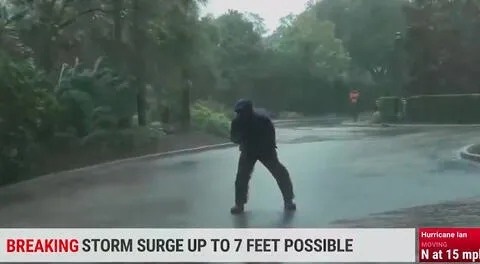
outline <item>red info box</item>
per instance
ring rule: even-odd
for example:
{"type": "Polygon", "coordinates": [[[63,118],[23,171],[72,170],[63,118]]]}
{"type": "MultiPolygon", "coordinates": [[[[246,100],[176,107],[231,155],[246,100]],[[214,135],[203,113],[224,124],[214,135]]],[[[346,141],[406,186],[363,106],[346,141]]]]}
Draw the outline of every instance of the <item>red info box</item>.
{"type": "Polygon", "coordinates": [[[418,233],[418,246],[419,262],[480,262],[480,228],[419,228],[418,233]]]}

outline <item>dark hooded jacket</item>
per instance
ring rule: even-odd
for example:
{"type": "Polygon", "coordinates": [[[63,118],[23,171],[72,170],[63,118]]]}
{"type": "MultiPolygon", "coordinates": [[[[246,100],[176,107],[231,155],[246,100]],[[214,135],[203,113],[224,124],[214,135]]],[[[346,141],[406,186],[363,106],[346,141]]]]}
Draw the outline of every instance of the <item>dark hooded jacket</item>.
{"type": "Polygon", "coordinates": [[[232,120],[230,133],[232,143],[233,142],[240,145],[241,151],[252,153],[257,153],[259,154],[273,150],[276,148],[276,138],[274,125],[269,117],[254,111],[252,102],[248,100],[240,100],[235,107],[236,117],[232,120]]]}

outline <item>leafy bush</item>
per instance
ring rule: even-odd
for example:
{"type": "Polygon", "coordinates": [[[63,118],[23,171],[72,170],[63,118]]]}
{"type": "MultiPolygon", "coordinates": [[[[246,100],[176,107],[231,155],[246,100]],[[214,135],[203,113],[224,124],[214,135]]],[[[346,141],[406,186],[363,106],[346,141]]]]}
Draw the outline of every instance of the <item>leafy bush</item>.
{"type": "Polygon", "coordinates": [[[46,80],[45,76],[40,72],[36,68],[32,61],[27,60],[21,61],[13,61],[7,56],[0,54],[0,184],[6,183],[16,180],[21,176],[28,172],[29,166],[29,151],[32,147],[35,141],[46,138],[52,135],[54,130],[54,116],[56,108],[55,98],[51,95],[50,91],[52,87],[46,80]]]}
{"type": "Polygon", "coordinates": [[[198,99],[197,104],[202,105],[207,108],[214,112],[219,113],[224,113],[227,117],[232,118],[233,118],[234,114],[234,110],[233,107],[228,107],[223,104],[213,100],[209,99],[210,100],[199,100],[198,99]]]}
{"type": "Polygon", "coordinates": [[[70,67],[65,65],[61,73],[56,91],[57,98],[62,108],[62,123],[65,129],[72,126],[77,131],[77,135],[81,137],[85,136],[91,131],[96,128],[109,129],[118,127],[121,122],[126,123],[130,123],[131,117],[135,111],[135,91],[131,86],[129,80],[122,78],[111,69],[107,67],[100,67],[101,59],[98,59],[93,68],[88,68],[81,64],[70,67]]]}
{"type": "Polygon", "coordinates": [[[161,122],[157,121],[156,121],[149,123],[149,129],[153,131],[155,131],[162,134],[162,133],[165,134],[165,130],[164,126],[161,122]]]}
{"type": "Polygon", "coordinates": [[[224,137],[229,137],[230,119],[225,112],[218,112],[199,102],[198,102],[192,106],[192,122],[194,127],[212,134],[224,137]]]}
{"type": "Polygon", "coordinates": [[[414,96],[407,99],[406,112],[407,120],[414,122],[437,123],[476,123],[480,122],[480,94],[447,94],[445,95],[426,95],[414,96]]]}

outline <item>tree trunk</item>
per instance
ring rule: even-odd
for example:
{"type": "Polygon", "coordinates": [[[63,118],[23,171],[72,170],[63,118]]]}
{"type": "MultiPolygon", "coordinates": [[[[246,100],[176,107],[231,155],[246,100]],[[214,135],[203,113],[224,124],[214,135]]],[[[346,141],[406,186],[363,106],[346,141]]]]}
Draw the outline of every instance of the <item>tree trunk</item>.
{"type": "Polygon", "coordinates": [[[187,72],[186,70],[183,70],[182,79],[181,108],[183,113],[182,118],[182,128],[185,130],[189,130],[190,128],[191,115],[190,114],[190,96],[192,85],[187,72]]]}
{"type": "Polygon", "coordinates": [[[114,36],[113,36],[115,41],[120,43],[122,42],[122,38],[123,26],[121,13],[123,8],[123,0],[112,0],[113,7],[113,11],[114,31],[114,36]]]}
{"type": "Polygon", "coordinates": [[[137,97],[137,105],[138,125],[140,126],[146,126],[146,111],[145,92],[145,86],[143,82],[143,81],[138,80],[137,83],[137,90],[138,88],[137,97]]]}
{"type": "MultiPolygon", "coordinates": [[[[146,126],[147,121],[146,118],[146,112],[145,89],[144,76],[145,72],[144,70],[145,64],[141,55],[137,54],[133,58],[132,62],[130,65],[133,69],[136,78],[137,96],[137,104],[138,126],[146,126]]],[[[139,0],[133,0],[133,38],[134,48],[133,53],[143,51],[144,49],[144,38],[142,30],[140,25],[141,21],[142,11],[142,6],[139,0]]]]}

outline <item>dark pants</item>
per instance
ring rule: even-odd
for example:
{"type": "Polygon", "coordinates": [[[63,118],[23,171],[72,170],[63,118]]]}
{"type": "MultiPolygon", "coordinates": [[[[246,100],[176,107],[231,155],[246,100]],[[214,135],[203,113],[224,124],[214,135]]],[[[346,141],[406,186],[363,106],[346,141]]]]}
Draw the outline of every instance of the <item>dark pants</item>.
{"type": "Polygon", "coordinates": [[[293,188],[289,173],[283,164],[282,165],[278,159],[276,150],[266,152],[265,154],[254,154],[242,151],[239,160],[238,169],[235,184],[235,201],[237,205],[244,205],[247,201],[249,180],[250,180],[255,164],[258,160],[266,167],[276,180],[285,201],[291,201],[294,197],[293,188]]]}

